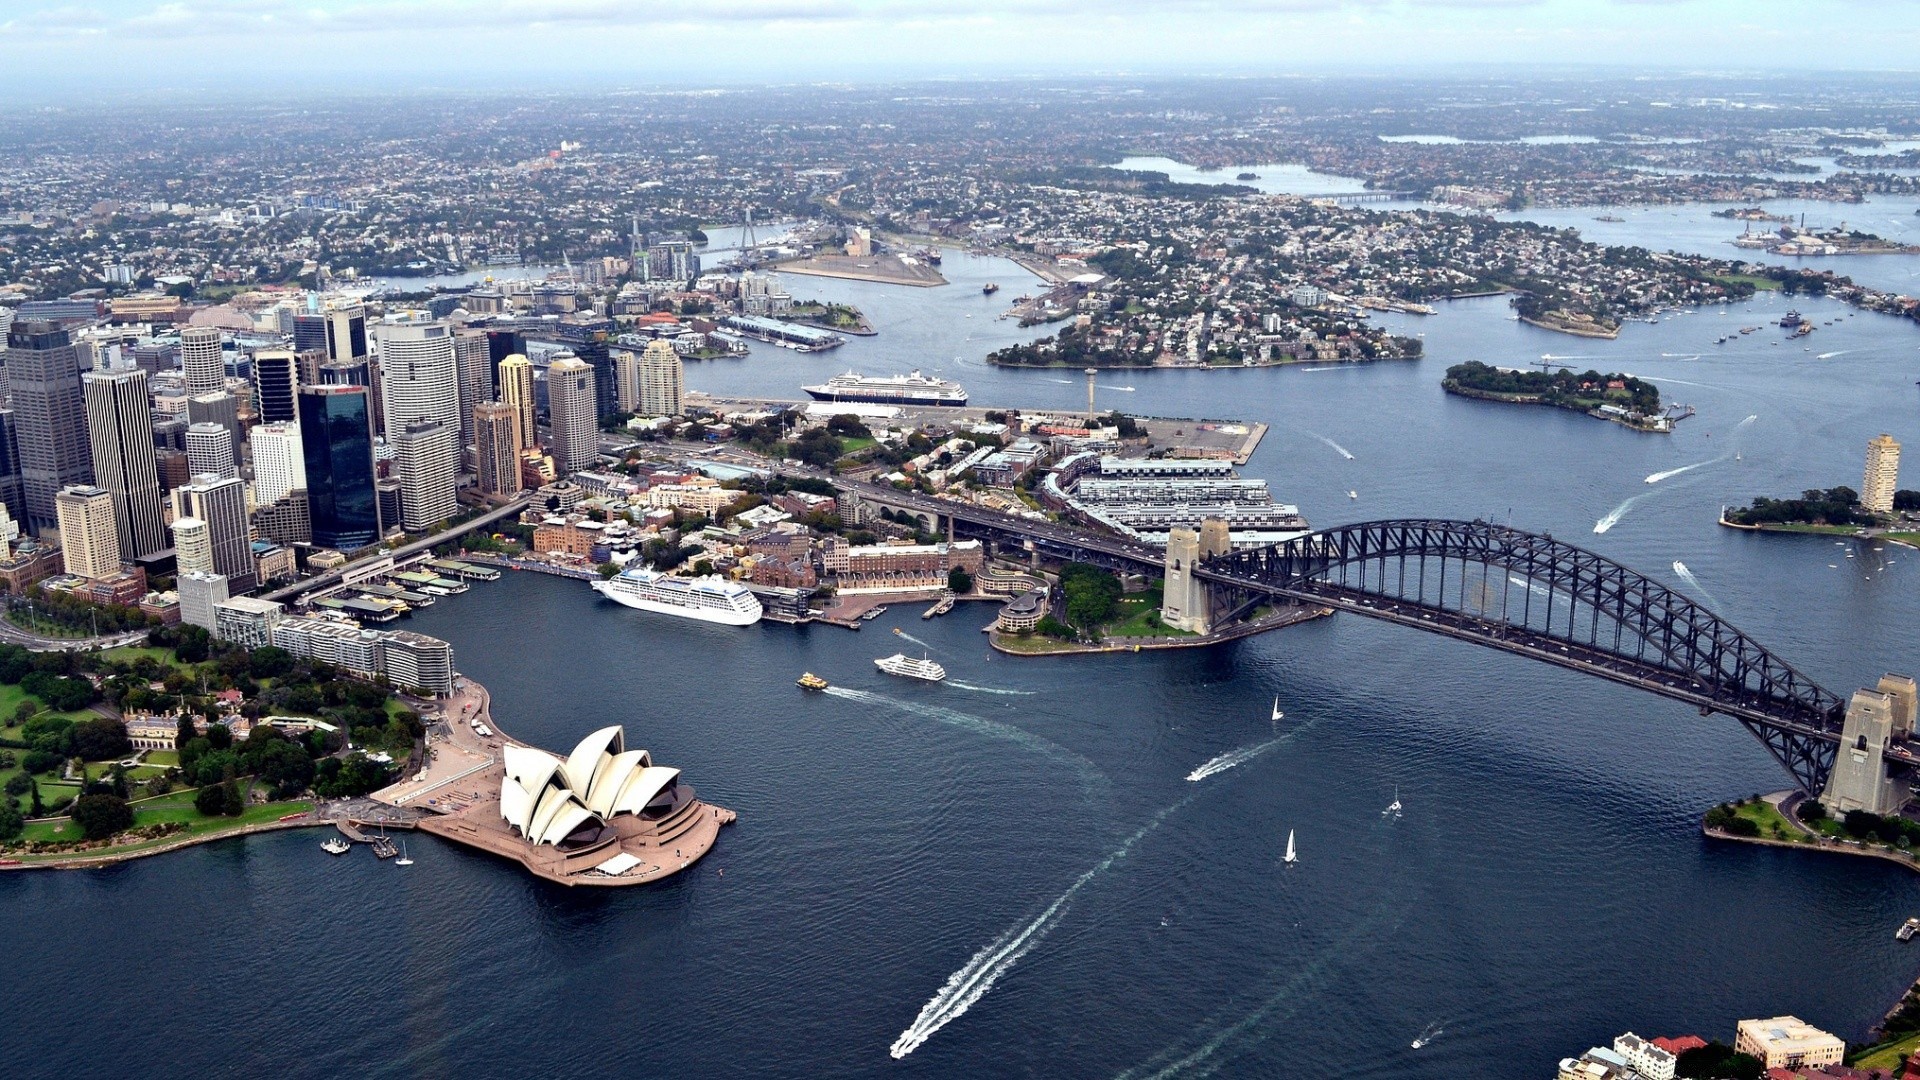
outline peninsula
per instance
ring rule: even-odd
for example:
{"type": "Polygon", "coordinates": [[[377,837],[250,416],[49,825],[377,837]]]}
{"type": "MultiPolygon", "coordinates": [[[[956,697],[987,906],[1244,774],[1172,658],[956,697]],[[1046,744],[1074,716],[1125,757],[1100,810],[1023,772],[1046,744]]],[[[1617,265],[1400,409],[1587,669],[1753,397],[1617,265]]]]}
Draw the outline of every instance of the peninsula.
{"type": "Polygon", "coordinates": [[[1473,361],[1449,367],[1440,385],[1448,393],[1480,400],[1517,404],[1539,404],[1575,411],[1644,431],[1670,434],[1675,419],[1662,412],[1659,390],[1650,383],[1623,373],[1602,373],[1592,370],[1577,375],[1569,369],[1536,372],[1493,366],[1473,361]]]}

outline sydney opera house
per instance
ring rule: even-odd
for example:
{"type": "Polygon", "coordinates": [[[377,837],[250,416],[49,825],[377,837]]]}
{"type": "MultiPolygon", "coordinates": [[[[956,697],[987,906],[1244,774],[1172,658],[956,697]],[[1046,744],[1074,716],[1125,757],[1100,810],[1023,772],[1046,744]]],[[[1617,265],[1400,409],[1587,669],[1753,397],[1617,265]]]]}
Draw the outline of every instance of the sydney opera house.
{"type": "Polygon", "coordinates": [[[535,748],[514,744],[504,746],[501,761],[480,779],[471,803],[455,813],[422,821],[419,828],[520,862],[536,875],[570,885],[627,885],[659,880],[691,865],[711,848],[721,827],[735,819],[732,811],[700,802],[675,768],[654,765],[647,750],[626,750],[623,728],[615,724],[585,737],[565,759],[535,748]]]}

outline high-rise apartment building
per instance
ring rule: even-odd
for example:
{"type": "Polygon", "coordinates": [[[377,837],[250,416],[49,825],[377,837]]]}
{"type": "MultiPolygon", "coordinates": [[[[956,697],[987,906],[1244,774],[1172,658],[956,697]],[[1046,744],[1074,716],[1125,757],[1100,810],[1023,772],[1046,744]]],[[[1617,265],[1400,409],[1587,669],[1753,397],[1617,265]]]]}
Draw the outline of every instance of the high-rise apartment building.
{"type": "Polygon", "coordinates": [[[113,496],[104,489],[90,485],[65,487],[55,496],[56,512],[67,573],[97,581],[120,573],[122,559],[115,519],[113,496]]]}
{"type": "Polygon", "coordinates": [[[214,567],[212,546],[207,523],[197,517],[183,516],[176,518],[172,524],[177,568],[181,573],[194,572],[212,573],[214,567]]]}
{"type": "Polygon", "coordinates": [[[188,326],[180,330],[180,353],[181,365],[189,397],[224,392],[226,370],[221,345],[221,331],[218,327],[188,326]]]}
{"type": "Polygon", "coordinates": [[[381,532],[375,488],[371,421],[367,388],[355,386],[312,386],[299,389],[300,425],[314,545],[350,552],[376,542],[381,532]]]}
{"type": "Polygon", "coordinates": [[[475,433],[476,472],[480,491],[487,496],[510,498],[521,490],[519,451],[516,434],[517,424],[513,408],[503,403],[484,402],[475,407],[473,422],[475,433]]]}
{"type": "Polygon", "coordinates": [[[459,450],[456,430],[440,421],[415,421],[392,437],[396,455],[395,466],[400,485],[401,526],[409,531],[421,531],[451,517],[459,510],[455,492],[459,468],[459,450]]]}
{"type": "Polygon", "coordinates": [[[327,345],[327,321],[324,314],[315,312],[295,314],[292,319],[292,330],[293,346],[296,352],[318,351],[324,355],[327,345]]]}
{"type": "Polygon", "coordinates": [[[595,376],[591,367],[577,358],[562,358],[548,368],[547,381],[552,448],[557,469],[563,475],[587,468],[598,455],[598,419],[595,376]]]}
{"type": "Polygon", "coordinates": [[[173,493],[176,518],[193,517],[205,522],[215,572],[225,576],[233,593],[245,593],[257,585],[256,567],[251,547],[251,530],[244,484],[237,477],[225,478],[207,474],[196,474],[188,484],[173,493]]]}
{"type": "Polygon", "coordinates": [[[193,476],[212,475],[222,478],[238,477],[238,471],[230,432],[222,425],[215,423],[196,423],[189,426],[186,433],[187,454],[193,476]]]}
{"type": "Polygon", "coordinates": [[[112,495],[122,558],[135,559],[167,548],[162,497],[146,372],[138,369],[85,373],[82,380],[96,485],[112,495]]]}
{"type": "Polygon", "coordinates": [[[328,311],[322,314],[324,329],[324,346],[331,362],[364,362],[370,354],[365,309],[357,306],[328,311]]]}
{"type": "Polygon", "coordinates": [[[474,440],[473,411],[476,406],[493,398],[493,365],[488,334],[479,329],[463,329],[454,334],[454,344],[459,394],[459,440],[462,448],[472,445],[474,440]]]}
{"type": "Polygon", "coordinates": [[[459,381],[453,335],[445,322],[382,323],[377,330],[383,397],[384,430],[390,439],[418,420],[441,423],[456,433],[459,429],[459,381]]]}
{"type": "Polygon", "coordinates": [[[252,377],[255,399],[255,411],[261,423],[293,423],[297,418],[295,393],[300,382],[297,356],[292,350],[257,350],[252,357],[252,377]]]}
{"type": "Polygon", "coordinates": [[[641,358],[639,353],[631,350],[618,350],[613,353],[616,392],[615,405],[620,412],[632,413],[637,411],[641,396],[641,358]]]}
{"type": "Polygon", "coordinates": [[[656,340],[649,343],[640,355],[640,380],[638,400],[634,411],[643,416],[679,416],[683,407],[683,363],[678,353],[669,342],[656,340]]]}
{"type": "Polygon", "coordinates": [[[513,410],[516,444],[519,449],[531,449],[537,444],[536,405],[531,362],[523,354],[512,354],[498,364],[498,376],[501,402],[513,410]]]}
{"type": "Polygon", "coordinates": [[[1892,512],[1898,481],[1900,444],[1888,434],[1882,433],[1869,441],[1860,500],[1862,507],[1870,512],[1883,514],[1892,512]]]}
{"type": "Polygon", "coordinates": [[[9,332],[5,366],[13,398],[26,524],[34,532],[58,527],[53,497],[64,487],[92,483],[93,477],[78,354],[66,330],[51,322],[15,322],[9,332]]]}

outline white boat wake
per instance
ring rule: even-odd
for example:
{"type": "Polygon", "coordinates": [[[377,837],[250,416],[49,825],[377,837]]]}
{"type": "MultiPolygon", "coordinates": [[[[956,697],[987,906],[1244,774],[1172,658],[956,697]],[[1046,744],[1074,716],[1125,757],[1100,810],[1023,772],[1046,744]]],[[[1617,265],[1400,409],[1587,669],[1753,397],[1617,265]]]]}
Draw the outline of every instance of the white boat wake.
{"type": "Polygon", "coordinates": [[[895,629],[895,635],[923,649],[930,651],[935,651],[932,646],[918,638],[902,630],[895,629]]]}
{"type": "Polygon", "coordinates": [[[1246,763],[1293,739],[1313,726],[1314,721],[1309,719],[1280,736],[1257,744],[1228,751],[1216,756],[1193,770],[1184,778],[1190,782],[1196,782],[1246,763]]]}
{"type": "Polygon", "coordinates": [[[1040,736],[1011,725],[946,708],[904,700],[862,690],[840,687],[829,687],[823,692],[829,695],[870,704],[882,705],[977,734],[985,735],[1013,743],[1069,764],[1090,779],[1098,778],[1104,780],[1104,775],[1094,763],[1074,752],[1040,736]]]}
{"type": "Polygon", "coordinates": [[[1644,494],[1631,497],[1599,519],[1594,526],[1594,533],[1603,534],[1607,532],[1619,522],[1635,504],[1646,496],[1644,494]]]}
{"type": "Polygon", "coordinates": [[[1132,386],[1110,386],[1103,384],[1097,384],[1098,388],[1111,391],[1126,392],[1136,392],[1136,388],[1132,386]]]}
{"type": "Polygon", "coordinates": [[[1719,457],[1677,468],[1657,472],[1646,477],[1644,481],[1648,485],[1656,484],[1664,480],[1699,468],[1726,460],[1726,455],[1719,457]]]}
{"type": "Polygon", "coordinates": [[[1672,568],[1676,575],[1714,608],[1718,609],[1722,607],[1718,600],[1705,587],[1683,562],[1676,560],[1672,564],[1672,568]]]}
{"type": "Polygon", "coordinates": [[[981,686],[954,679],[947,679],[946,685],[969,691],[992,694],[1015,696],[1031,696],[1036,692],[1027,690],[1021,690],[981,686]]]}
{"type": "Polygon", "coordinates": [[[1542,353],[1540,359],[1550,361],[1587,360],[1603,359],[1604,357],[1593,355],[1559,355],[1548,353],[1542,353]]]}
{"type": "Polygon", "coordinates": [[[1355,460],[1355,456],[1345,448],[1329,437],[1315,432],[1314,437],[1329,446],[1347,460],[1355,460]]]}
{"type": "Polygon", "coordinates": [[[1844,355],[1856,351],[1851,349],[1832,351],[1820,354],[1816,354],[1816,359],[1829,359],[1844,355]]]}
{"type": "Polygon", "coordinates": [[[1192,801],[1192,794],[1159,811],[1104,858],[1082,874],[1031,921],[1007,930],[953,973],[890,1047],[889,1054],[898,1060],[913,1052],[947,1024],[961,1016],[990,991],[994,984],[1053,929],[1074,897],[1088,884],[1126,856],[1139,841],[1159,827],[1165,819],[1192,801]]]}
{"type": "Polygon", "coordinates": [[[1428,1045],[1436,1038],[1443,1034],[1445,1030],[1440,1021],[1435,1021],[1427,1026],[1411,1043],[1411,1049],[1420,1049],[1428,1045]]]}
{"type": "Polygon", "coordinates": [[[1520,585],[1537,595],[1551,597],[1552,591],[1535,583],[1517,576],[1509,575],[1509,583],[1520,585]]]}

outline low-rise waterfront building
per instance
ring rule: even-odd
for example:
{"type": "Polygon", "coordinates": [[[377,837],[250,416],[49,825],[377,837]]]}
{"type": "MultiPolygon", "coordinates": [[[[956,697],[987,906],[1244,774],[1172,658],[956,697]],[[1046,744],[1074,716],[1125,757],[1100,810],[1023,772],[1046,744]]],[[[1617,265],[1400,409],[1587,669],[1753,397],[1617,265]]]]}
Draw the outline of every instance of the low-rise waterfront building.
{"type": "Polygon", "coordinates": [[[1847,1046],[1843,1040],[1794,1016],[1784,1015],[1772,1018],[1743,1020],[1736,1025],[1735,1050],[1753,1056],[1769,1069],[1795,1069],[1840,1064],[1847,1046]]]}

